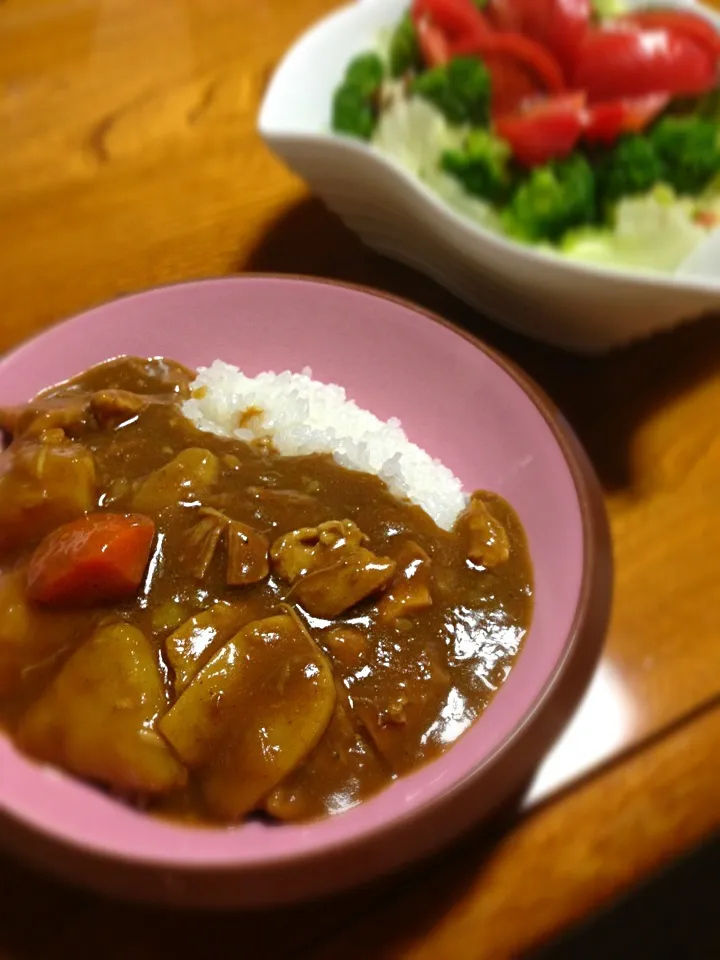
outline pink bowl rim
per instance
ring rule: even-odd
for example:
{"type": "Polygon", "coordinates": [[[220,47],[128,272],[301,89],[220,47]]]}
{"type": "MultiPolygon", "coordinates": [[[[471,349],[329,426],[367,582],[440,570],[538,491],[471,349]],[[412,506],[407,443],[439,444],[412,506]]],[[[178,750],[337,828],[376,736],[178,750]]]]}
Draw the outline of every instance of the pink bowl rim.
{"type": "MultiPolygon", "coordinates": [[[[307,862],[360,845],[372,838],[374,843],[401,827],[407,828],[437,808],[450,804],[469,784],[487,776],[494,766],[507,782],[506,796],[511,793],[518,779],[499,763],[514,752],[525,756],[519,761],[528,776],[549,745],[546,732],[532,729],[552,700],[553,712],[567,719],[582,695],[602,648],[610,613],[612,593],[612,553],[607,515],[599,481],[582,445],[558,408],[539,385],[511,360],[459,325],[402,297],[366,285],[292,273],[249,272],[238,275],[201,278],[159,285],[128,293],[100,303],[40,331],[0,357],[0,368],[15,356],[37,343],[54,329],[70,327],[112,304],[145,298],[174,289],[250,281],[295,282],[338,288],[391,302],[444,327],[482,352],[513,381],[534,407],[540,412],[565,460],[575,488],[582,523],[583,563],[581,584],[575,614],[560,657],[528,710],[499,744],[462,775],[409,810],[399,810],[373,825],[325,839],[319,843],[267,853],[255,850],[230,858],[213,855],[197,856],[170,849],[161,856],[130,854],[103,846],[74,833],[54,821],[10,809],[3,800],[0,785],[0,813],[38,836],[95,857],[148,867],[193,872],[210,870],[225,873],[307,862]]],[[[206,835],[228,833],[228,827],[178,827],[158,819],[157,828],[206,835]]],[[[309,834],[315,834],[329,818],[303,825],[309,834]]]]}

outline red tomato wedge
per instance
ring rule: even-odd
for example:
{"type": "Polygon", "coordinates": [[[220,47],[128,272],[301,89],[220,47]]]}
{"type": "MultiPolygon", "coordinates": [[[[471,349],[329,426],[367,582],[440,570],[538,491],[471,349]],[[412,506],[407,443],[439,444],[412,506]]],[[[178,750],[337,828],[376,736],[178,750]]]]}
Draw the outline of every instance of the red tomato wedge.
{"type": "Polygon", "coordinates": [[[515,111],[528,99],[544,94],[558,94],[564,92],[565,86],[562,70],[551,54],[538,44],[528,38],[517,34],[504,33],[467,35],[451,45],[451,55],[474,55],[483,60],[491,75],[493,94],[493,115],[501,115],[515,111]]]}
{"type": "Polygon", "coordinates": [[[478,7],[470,0],[414,0],[412,8],[412,17],[417,26],[422,20],[429,21],[441,30],[449,38],[455,39],[465,34],[489,29],[487,22],[478,7]]]}
{"type": "Polygon", "coordinates": [[[683,35],[692,40],[716,57],[720,57],[720,33],[706,20],[700,16],[689,11],[675,10],[644,10],[624,16],[621,22],[628,22],[645,29],[665,29],[679,35],[683,35]]]}
{"type": "Polygon", "coordinates": [[[32,556],[28,570],[27,592],[30,599],[38,603],[50,605],[83,605],[116,601],[132,596],[137,592],[146,570],[155,533],[155,524],[146,516],[96,513],[59,527],[41,542],[32,556]]]}
{"type": "Polygon", "coordinates": [[[518,162],[527,167],[542,165],[553,159],[559,159],[569,155],[575,148],[583,132],[585,120],[585,98],[583,94],[571,94],[566,96],[551,98],[538,103],[516,114],[497,118],[495,122],[495,129],[498,135],[509,143],[518,162]]]}
{"type": "Polygon", "coordinates": [[[640,98],[601,102],[594,105],[587,111],[584,135],[586,140],[592,143],[612,144],[624,133],[637,133],[642,131],[666,106],[670,99],[668,94],[660,93],[640,98]]]}
{"type": "Polygon", "coordinates": [[[568,71],[574,64],[582,39],[590,23],[592,10],[590,0],[490,0],[486,13],[490,23],[499,30],[524,34],[547,48],[568,71]]]}
{"type": "Polygon", "coordinates": [[[431,68],[444,65],[449,62],[451,56],[449,43],[443,31],[427,20],[417,22],[416,29],[420,49],[424,63],[431,68]]]}
{"type": "Polygon", "coordinates": [[[641,97],[650,94],[663,92],[672,95],[697,95],[714,88],[717,78],[716,59],[692,39],[667,30],[640,30],[629,26],[607,25],[601,29],[589,30],[585,35],[580,48],[572,86],[586,91],[590,102],[641,97]]]}

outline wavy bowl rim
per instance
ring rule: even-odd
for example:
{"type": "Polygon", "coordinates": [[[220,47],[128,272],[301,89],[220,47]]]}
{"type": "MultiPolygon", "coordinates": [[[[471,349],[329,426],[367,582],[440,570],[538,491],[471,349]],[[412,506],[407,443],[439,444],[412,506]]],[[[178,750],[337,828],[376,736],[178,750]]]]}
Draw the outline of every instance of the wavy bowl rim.
{"type": "MultiPolygon", "coordinates": [[[[529,245],[524,245],[503,234],[489,229],[456,211],[425,183],[393,158],[356,139],[321,130],[311,133],[268,125],[266,115],[275,95],[276,82],[301,46],[320,35],[337,21],[350,20],[363,8],[382,5],[385,0],[354,0],[311,24],[293,43],[282,57],[271,78],[257,115],[257,130],[269,147],[284,143],[314,145],[322,153],[329,144],[343,147],[349,154],[361,159],[368,166],[376,165],[392,173],[412,190],[430,212],[444,216],[455,228],[463,230],[473,241],[485,243],[507,257],[547,267],[552,264],[558,271],[578,275],[589,281],[611,281],[648,289],[669,289],[690,294],[720,295],[720,277],[682,277],[648,270],[622,269],[567,259],[557,253],[529,245]]],[[[720,12],[708,8],[696,0],[663,0],[663,4],[678,10],[692,10],[711,22],[720,33],[720,12]]],[[[643,1],[638,7],[653,6],[652,0],[643,1]]],[[[471,254],[474,260],[480,252],[472,250],[471,254]]],[[[333,91],[328,90],[327,97],[329,102],[333,91]]]]}

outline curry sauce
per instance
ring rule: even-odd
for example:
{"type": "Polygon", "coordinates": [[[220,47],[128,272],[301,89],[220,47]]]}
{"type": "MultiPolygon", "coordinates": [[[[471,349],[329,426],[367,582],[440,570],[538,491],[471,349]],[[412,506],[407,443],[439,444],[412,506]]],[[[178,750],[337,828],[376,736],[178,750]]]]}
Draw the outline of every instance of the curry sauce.
{"type": "Polygon", "coordinates": [[[421,508],[392,496],[380,478],[341,467],[329,456],[280,457],[269,444],[251,444],[199,431],[180,411],[195,374],[170,361],[123,358],[97,367],[22,407],[0,411],[0,424],[11,442],[0,456],[0,722],[22,750],[155,812],[195,822],[234,822],[256,812],[282,820],[303,820],[346,810],[446,749],[478,718],[513,665],[531,622],[532,574],[524,532],[510,505],[491,493],[476,493],[452,532],[442,531],[421,508]]]}

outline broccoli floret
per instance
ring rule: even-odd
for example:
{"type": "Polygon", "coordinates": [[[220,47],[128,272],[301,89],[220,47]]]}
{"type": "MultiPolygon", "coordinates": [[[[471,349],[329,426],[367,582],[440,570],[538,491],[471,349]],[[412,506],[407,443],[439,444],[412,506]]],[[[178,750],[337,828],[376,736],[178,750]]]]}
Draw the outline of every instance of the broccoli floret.
{"type": "Polygon", "coordinates": [[[504,215],[504,221],[508,233],[520,239],[533,242],[545,240],[557,242],[568,229],[594,222],[596,217],[596,186],[594,173],[586,158],[580,154],[575,154],[564,160],[557,160],[533,169],[526,180],[518,187],[504,215]]]}
{"type": "Polygon", "coordinates": [[[436,67],[416,77],[411,86],[411,92],[434,104],[452,124],[468,123],[479,126],[484,126],[488,123],[490,111],[491,81],[487,69],[481,61],[473,57],[456,57],[446,65],[436,67]]]}
{"type": "Polygon", "coordinates": [[[663,178],[662,164],[652,143],[645,135],[633,135],[621,138],[615,146],[598,159],[597,167],[598,187],[603,201],[607,204],[613,203],[623,197],[645,193],[663,178]]]}
{"type": "Polygon", "coordinates": [[[353,59],[347,68],[344,80],[344,85],[353,87],[367,96],[373,96],[383,82],[385,70],[382,61],[377,54],[372,52],[360,55],[353,59]]]}
{"type": "Polygon", "coordinates": [[[332,129],[336,132],[366,140],[370,139],[377,123],[378,112],[377,97],[384,78],[384,67],[379,57],[373,52],[356,57],[348,66],[343,82],[334,94],[332,114],[332,129]]]}
{"type": "Polygon", "coordinates": [[[699,194],[720,171],[720,130],[712,120],[692,116],[687,117],[667,117],[659,121],[650,133],[650,138],[663,169],[663,180],[673,186],[679,194],[699,194]]]}
{"type": "Polygon", "coordinates": [[[370,139],[374,131],[377,120],[376,110],[373,105],[372,100],[363,95],[361,91],[351,86],[342,85],[335,93],[333,103],[332,129],[336,132],[366,140],[370,139]]]}
{"type": "Polygon", "coordinates": [[[398,24],[391,38],[389,52],[389,62],[390,72],[393,77],[401,77],[410,70],[422,68],[422,62],[416,30],[409,11],[407,12],[398,24]]]}
{"type": "Polygon", "coordinates": [[[448,150],[443,153],[441,160],[442,168],[460,181],[468,192],[498,205],[503,204],[508,200],[513,186],[513,178],[510,167],[511,149],[507,143],[482,128],[470,131],[462,150],[448,150]]]}

